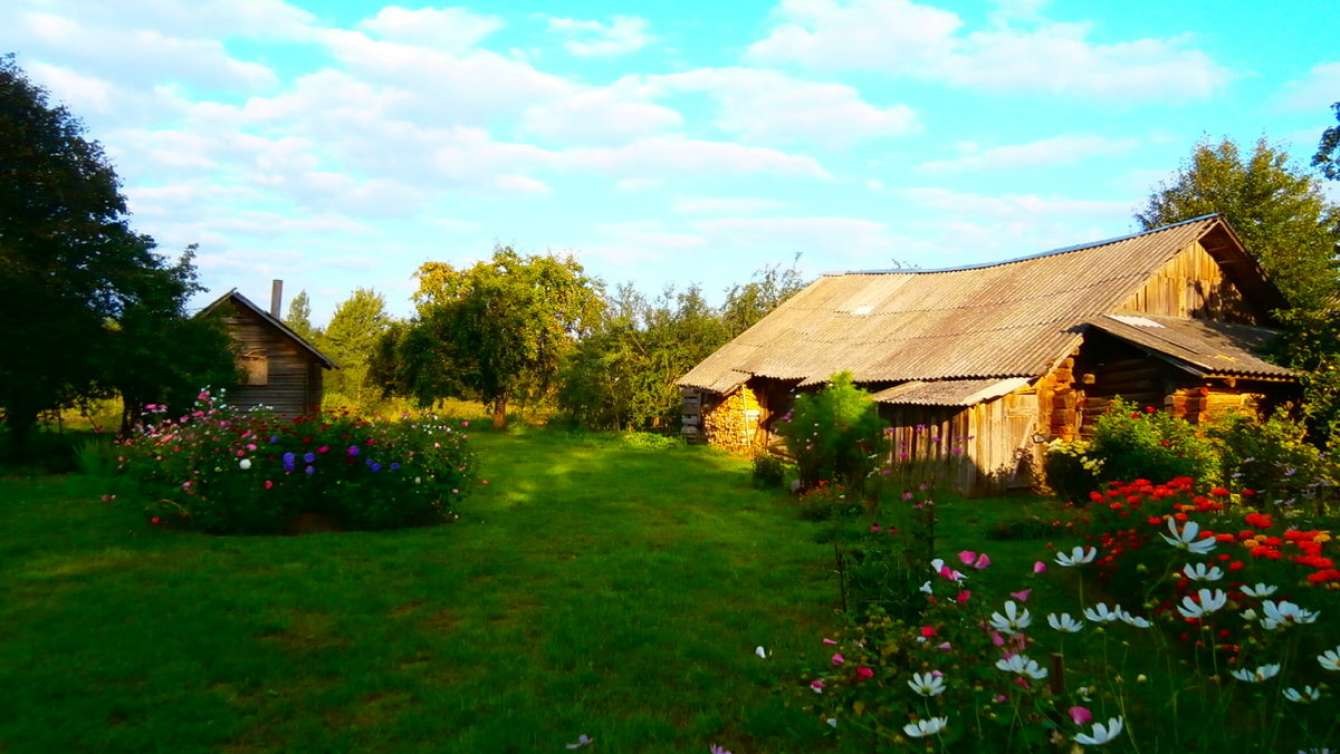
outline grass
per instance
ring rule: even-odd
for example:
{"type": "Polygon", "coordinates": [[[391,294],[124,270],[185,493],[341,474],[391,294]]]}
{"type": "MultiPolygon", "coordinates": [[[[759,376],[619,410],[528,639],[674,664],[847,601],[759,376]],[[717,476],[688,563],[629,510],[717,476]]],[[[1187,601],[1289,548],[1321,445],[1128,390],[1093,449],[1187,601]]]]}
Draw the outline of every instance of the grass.
{"type": "MultiPolygon", "coordinates": [[[[799,520],[785,495],[750,489],[747,463],[703,448],[641,449],[607,436],[524,430],[477,436],[483,480],[454,525],[389,533],[334,533],[292,537],[212,537],[147,528],[133,499],[102,504],[108,481],[84,475],[7,477],[0,484],[0,752],[508,752],[558,751],[585,732],[606,752],[705,752],[712,742],[743,753],[831,750],[822,725],[799,710],[794,697],[777,687],[785,669],[822,658],[818,636],[838,622],[831,545],[822,543],[822,526],[799,520]],[[765,645],[775,656],[762,662],[752,652],[765,645]]],[[[945,508],[942,552],[989,547],[998,564],[1019,573],[1041,550],[1039,541],[985,542],[980,534],[998,520],[1020,516],[1020,501],[971,501],[945,508]]]]}

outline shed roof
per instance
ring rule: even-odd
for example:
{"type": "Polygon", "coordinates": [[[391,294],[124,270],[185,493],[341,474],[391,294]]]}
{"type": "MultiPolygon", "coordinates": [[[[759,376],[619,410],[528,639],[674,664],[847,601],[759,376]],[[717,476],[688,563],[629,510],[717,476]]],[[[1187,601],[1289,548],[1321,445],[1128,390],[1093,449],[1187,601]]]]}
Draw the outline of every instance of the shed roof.
{"type": "Polygon", "coordinates": [[[264,321],[292,340],[304,350],[311,354],[325,369],[332,369],[339,368],[333,361],[305,339],[295,332],[281,320],[275,317],[268,311],[257,305],[234,288],[201,310],[196,316],[204,316],[215,310],[226,301],[232,300],[256,314],[264,321]]]}
{"type": "Polygon", "coordinates": [[[840,371],[850,371],[857,382],[896,382],[1040,376],[1079,342],[1085,322],[1115,310],[1157,270],[1190,244],[1200,241],[1245,291],[1272,308],[1283,301],[1219,215],[1210,215],[1140,233],[998,263],[943,270],[917,271],[854,272],[821,277],[684,375],[678,384],[724,393],[743,381],[742,375],[816,382],[840,371]]]}
{"type": "Polygon", "coordinates": [[[1271,329],[1214,321],[1137,315],[1109,314],[1091,320],[1089,324],[1146,350],[1184,369],[1200,375],[1293,379],[1296,374],[1291,370],[1264,360],[1261,356],[1281,333],[1271,329]]]}
{"type": "Polygon", "coordinates": [[[876,402],[894,405],[918,405],[959,407],[969,406],[1007,394],[1028,384],[1029,380],[1020,376],[1002,379],[990,378],[906,382],[877,392],[872,396],[876,402]]]}

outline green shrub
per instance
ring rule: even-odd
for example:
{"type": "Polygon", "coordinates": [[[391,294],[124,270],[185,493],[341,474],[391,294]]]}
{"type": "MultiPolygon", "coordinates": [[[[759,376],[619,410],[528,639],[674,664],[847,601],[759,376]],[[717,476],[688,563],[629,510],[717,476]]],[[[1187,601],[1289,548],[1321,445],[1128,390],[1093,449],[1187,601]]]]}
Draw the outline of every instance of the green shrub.
{"type": "Polygon", "coordinates": [[[808,490],[803,491],[798,498],[800,518],[811,521],[822,521],[836,517],[859,514],[863,509],[859,495],[853,495],[844,485],[821,482],[808,490]]]}
{"type": "Polygon", "coordinates": [[[868,393],[855,386],[849,373],[840,373],[833,376],[828,387],[816,393],[797,396],[793,410],[779,424],[779,428],[797,465],[801,486],[807,490],[822,481],[837,482],[855,491],[862,492],[867,477],[876,467],[885,450],[886,442],[884,435],[886,424],[878,415],[877,405],[868,393]]]}
{"type": "Polygon", "coordinates": [[[172,420],[160,407],[123,447],[118,462],[154,500],[148,512],[152,521],[220,533],[269,533],[287,530],[300,513],[328,517],[336,527],[351,529],[381,529],[434,523],[452,516],[452,505],[464,494],[473,476],[474,460],[463,433],[445,421],[426,419],[376,423],[344,415],[282,420],[265,411],[240,412],[223,405],[204,390],[192,413],[172,420]]]}
{"type": "Polygon", "coordinates": [[[782,487],[785,481],[786,469],[785,463],[779,457],[766,453],[758,453],[753,460],[752,478],[754,486],[760,489],[776,489],[782,487]]]}
{"type": "Polygon", "coordinates": [[[89,438],[75,446],[74,451],[77,466],[81,472],[95,476],[108,476],[115,472],[117,465],[116,457],[117,453],[112,437],[107,436],[89,438]]]}
{"type": "Polygon", "coordinates": [[[1081,505],[1088,502],[1088,493],[1098,488],[1103,464],[1100,459],[1089,455],[1089,443],[1082,441],[1066,441],[1057,439],[1050,443],[1046,449],[1043,466],[1047,484],[1058,498],[1081,505]]]}
{"type": "Polygon", "coordinates": [[[1096,422],[1093,440],[1086,456],[1102,463],[1099,476],[1102,481],[1144,479],[1160,482],[1186,476],[1205,481],[1219,480],[1218,460],[1210,443],[1198,435],[1193,425],[1166,412],[1157,411],[1151,406],[1141,409],[1134,404],[1118,398],[1096,422]]]}
{"type": "Polygon", "coordinates": [[[1335,463],[1319,449],[1305,441],[1306,425],[1290,418],[1286,412],[1278,411],[1264,422],[1245,414],[1233,414],[1212,423],[1206,431],[1219,455],[1225,481],[1235,487],[1243,487],[1253,490],[1263,502],[1270,505],[1299,503],[1329,497],[1337,482],[1335,463]]]}
{"type": "Polygon", "coordinates": [[[675,436],[666,435],[647,432],[625,432],[620,434],[620,439],[627,446],[640,449],[663,450],[683,446],[683,441],[675,436]]]}

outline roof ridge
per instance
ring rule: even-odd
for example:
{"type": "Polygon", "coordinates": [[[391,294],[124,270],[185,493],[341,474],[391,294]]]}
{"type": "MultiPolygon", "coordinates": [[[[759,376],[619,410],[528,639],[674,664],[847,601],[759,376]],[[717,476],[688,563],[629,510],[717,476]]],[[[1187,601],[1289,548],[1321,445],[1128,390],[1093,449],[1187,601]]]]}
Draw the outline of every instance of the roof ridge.
{"type": "Polygon", "coordinates": [[[911,275],[943,273],[976,270],[996,267],[1101,247],[1167,231],[1172,229],[1222,216],[1219,212],[1213,212],[1153,228],[1106,239],[1047,250],[1019,257],[950,267],[922,269],[899,269],[851,270],[842,272],[824,273],[821,277],[834,277],[848,275],[887,275],[904,274],[911,275]]]}

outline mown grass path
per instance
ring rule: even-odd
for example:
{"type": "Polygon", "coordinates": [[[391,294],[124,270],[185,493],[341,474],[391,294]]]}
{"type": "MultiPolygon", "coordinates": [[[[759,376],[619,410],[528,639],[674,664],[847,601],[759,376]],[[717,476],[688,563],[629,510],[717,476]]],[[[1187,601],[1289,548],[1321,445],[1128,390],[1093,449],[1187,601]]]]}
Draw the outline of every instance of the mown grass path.
{"type": "Polygon", "coordinates": [[[213,537],[148,529],[133,498],[103,505],[104,480],[75,476],[0,481],[0,752],[545,752],[588,733],[605,752],[704,752],[715,742],[742,753],[826,749],[821,727],[792,707],[777,689],[778,664],[820,659],[817,636],[835,621],[831,546],[815,543],[814,526],[797,519],[783,496],[750,490],[746,464],[702,448],[639,450],[610,437],[533,431],[477,437],[484,479],[453,525],[401,532],[317,534],[299,537],[213,537]],[[756,644],[770,648],[772,661],[753,656],[756,644]]]}

